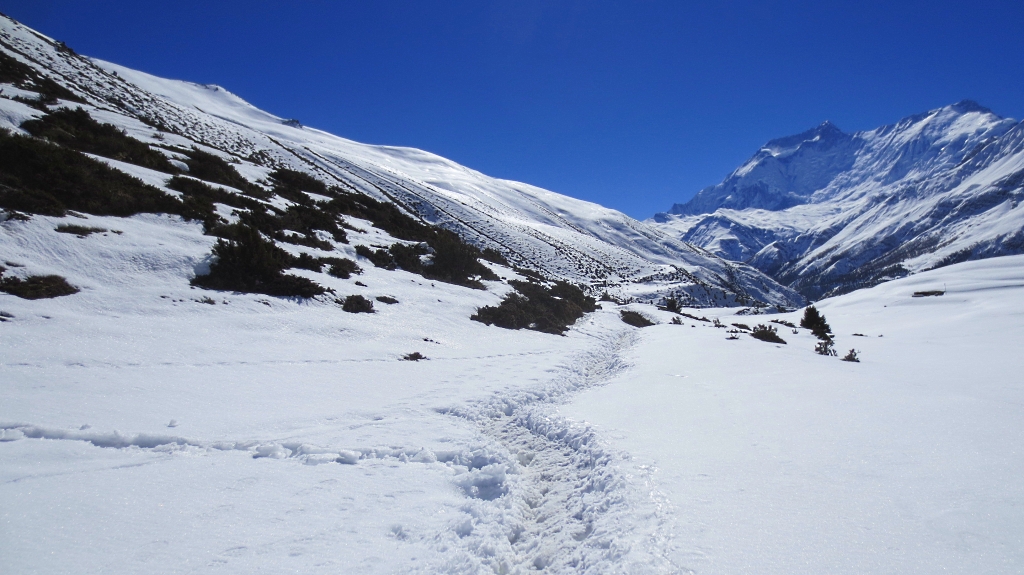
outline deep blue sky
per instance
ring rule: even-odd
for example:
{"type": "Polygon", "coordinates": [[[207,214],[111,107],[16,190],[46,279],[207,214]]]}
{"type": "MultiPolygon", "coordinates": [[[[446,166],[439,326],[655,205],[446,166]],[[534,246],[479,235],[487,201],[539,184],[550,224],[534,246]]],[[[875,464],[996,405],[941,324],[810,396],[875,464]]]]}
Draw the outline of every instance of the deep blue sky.
{"type": "Polygon", "coordinates": [[[827,118],[847,131],[871,128],[969,97],[1010,118],[1024,116],[1024,1],[836,2],[535,1],[275,2],[251,0],[152,2],[1,0],[0,10],[85,54],[162,76],[222,85],[260,108],[357,141],[424,148],[493,176],[519,180],[622,210],[643,219],[722,179],[767,140],[809,129],[827,118]]]}

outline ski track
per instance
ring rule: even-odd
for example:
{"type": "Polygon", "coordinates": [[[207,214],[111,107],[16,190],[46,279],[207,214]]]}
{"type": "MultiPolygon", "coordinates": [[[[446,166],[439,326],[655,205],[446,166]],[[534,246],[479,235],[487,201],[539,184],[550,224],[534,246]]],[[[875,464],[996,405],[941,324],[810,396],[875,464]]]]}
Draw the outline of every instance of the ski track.
{"type": "MultiPolygon", "coordinates": [[[[419,568],[414,572],[462,574],[477,573],[515,574],[538,569],[553,573],[674,573],[682,571],[668,559],[673,537],[667,531],[668,501],[655,489],[654,468],[630,465],[629,455],[608,449],[591,426],[555,415],[555,408],[575,393],[604,383],[631,368],[623,356],[640,338],[631,330],[600,337],[598,345],[574,356],[558,368],[555,378],[532,388],[510,390],[468,405],[436,410],[442,414],[462,419],[479,429],[479,444],[460,450],[434,451],[423,448],[379,447],[342,449],[281,440],[204,441],[173,435],[92,430],[88,425],[74,431],[16,422],[0,423],[0,442],[34,439],[84,441],[101,448],[138,449],[167,454],[188,450],[249,452],[253,457],[295,461],[308,465],[335,463],[353,465],[374,460],[397,461],[451,473],[453,483],[465,493],[464,519],[445,532],[417,537],[438,551],[442,562],[419,568]]],[[[14,483],[33,477],[27,476],[9,480],[14,483]]],[[[395,532],[400,540],[410,534],[395,532]]]]}

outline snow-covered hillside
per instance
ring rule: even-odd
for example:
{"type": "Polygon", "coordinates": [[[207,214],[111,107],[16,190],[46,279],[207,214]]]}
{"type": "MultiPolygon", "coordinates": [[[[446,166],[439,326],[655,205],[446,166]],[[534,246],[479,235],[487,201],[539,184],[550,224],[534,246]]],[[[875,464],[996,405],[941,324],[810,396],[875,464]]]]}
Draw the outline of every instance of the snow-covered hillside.
{"type": "MultiPolygon", "coordinates": [[[[696,305],[759,301],[770,304],[796,304],[802,298],[749,267],[720,259],[616,211],[517,182],[494,179],[427,152],[413,149],[360,144],[262,112],[220,87],[162,79],[78,55],[8,18],[0,18],[0,44],[4,51],[79,97],[83,101],[58,104],[84,108],[99,120],[122,128],[131,136],[154,146],[185,148],[196,146],[231,160],[243,176],[257,182],[275,169],[287,168],[312,174],[326,183],[362,192],[376,199],[395,203],[429,222],[454,230],[472,244],[497,249],[514,264],[541,270],[551,277],[597,285],[619,296],[650,299],[671,293],[696,305]]],[[[0,97],[0,127],[17,131],[24,120],[42,115],[40,110],[11,99],[26,92],[8,84],[0,97]]]]}
{"type": "MultiPolygon", "coordinates": [[[[222,89],[161,79],[86,58],[14,22],[0,18],[0,327],[0,574],[326,573],[448,575],[762,573],[1013,573],[1022,571],[1024,394],[1014,351],[1024,345],[1024,255],[960,263],[820,302],[841,351],[860,349],[860,364],[815,354],[815,340],[784,307],[800,297],[749,266],[727,262],[616,212],[519,183],[496,180],[422,151],[357,144],[259,111],[222,89]],[[472,320],[503,305],[520,330],[472,320]],[[573,285],[541,278],[534,270],[611,294],[597,305],[573,285]],[[786,346],[752,339],[757,324],[776,327],[786,346]],[[647,302],[668,293],[693,306],[671,312],[647,302]],[[560,320],[542,334],[535,306],[560,320]]],[[[962,164],[987,162],[985,148],[962,164]]]]}
{"type": "Polygon", "coordinates": [[[1017,208],[1024,195],[1024,123],[1001,117],[975,103],[966,101],[917,115],[871,131],[846,134],[828,122],[802,134],[771,141],[720,184],[700,191],[692,200],[655,217],[649,223],[720,256],[747,263],[811,298],[844,292],[892,278],[961,261],[1024,252],[1024,212],[1017,208]]]}

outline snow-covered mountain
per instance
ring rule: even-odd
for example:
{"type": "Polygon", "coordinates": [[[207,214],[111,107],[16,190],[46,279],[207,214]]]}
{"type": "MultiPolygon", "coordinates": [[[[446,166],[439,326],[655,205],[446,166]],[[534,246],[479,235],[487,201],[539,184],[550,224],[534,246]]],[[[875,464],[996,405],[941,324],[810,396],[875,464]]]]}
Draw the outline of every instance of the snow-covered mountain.
{"type": "MultiPolygon", "coordinates": [[[[17,133],[22,123],[61,106],[81,107],[99,121],[116,125],[132,137],[160,150],[198,148],[229,160],[249,182],[264,182],[271,171],[282,168],[308,173],[328,184],[360,192],[378,200],[391,202],[428,223],[451,229],[475,246],[497,249],[513,264],[542,271],[549,277],[587,284],[621,297],[655,299],[670,293],[694,306],[732,303],[796,304],[802,298],[747,265],[725,260],[690,245],[655,227],[635,220],[619,212],[522,183],[495,179],[422,150],[356,143],[261,111],[220,87],[163,79],[78,55],[65,46],[7,18],[0,18],[0,49],[74,95],[80,102],[57,99],[48,107],[27,105],[24,100],[38,97],[23,86],[4,85],[0,105],[0,126],[17,133]]],[[[145,168],[114,163],[166,191],[166,175],[145,168]]]]}
{"type": "Polygon", "coordinates": [[[1001,117],[973,101],[963,101],[869,131],[846,134],[828,121],[805,133],[770,141],[720,184],[703,189],[687,203],[674,205],[667,213],[657,214],[649,223],[729,260],[747,263],[813,299],[829,293],[841,293],[897,277],[962,261],[1024,252],[1024,210],[1017,208],[1024,195],[1024,123],[1001,117]]]}

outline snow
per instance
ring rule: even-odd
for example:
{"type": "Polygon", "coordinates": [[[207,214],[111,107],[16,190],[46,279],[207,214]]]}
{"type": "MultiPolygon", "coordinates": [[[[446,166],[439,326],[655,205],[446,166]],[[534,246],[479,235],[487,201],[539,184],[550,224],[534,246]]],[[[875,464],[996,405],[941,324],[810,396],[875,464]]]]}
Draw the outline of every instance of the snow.
{"type": "Polygon", "coordinates": [[[895,124],[847,136],[834,126],[772,141],[720,184],[704,189],[687,204],[674,206],[670,214],[658,214],[649,224],[727,259],[745,262],[814,299],[831,290],[869,285],[893,273],[893,265],[901,265],[901,273],[914,273],[956,261],[1020,253],[1020,239],[1024,234],[1024,212],[1015,209],[1021,200],[1020,175],[1024,170],[1024,123],[1000,117],[973,102],[965,101],[901,120],[895,124]],[[805,286],[814,285],[817,293],[810,293],[805,286]]]}
{"type": "MultiPolygon", "coordinates": [[[[1024,568],[1024,518],[1022,393],[1015,354],[1024,339],[1024,256],[998,257],[922,273],[817,304],[836,331],[839,350],[860,349],[860,364],[813,354],[814,337],[779,326],[787,346],[727,336],[708,322],[674,316],[644,303],[609,304],[579,321],[564,337],[486,326],[468,319],[479,307],[496,304],[511,288],[502,280],[475,291],[358,261],[364,272],[346,280],[294,269],[335,292],[306,300],[194,289],[188,280],[208,269],[213,238],[177,216],[142,214],[127,218],[76,215],[0,221],[0,261],[10,276],[58,274],[82,290],[74,295],[33,301],[0,292],[0,573],[506,573],[708,573],[1017,572],[1024,568]],[[355,293],[375,301],[374,314],[345,314],[335,300],[355,293]],[[637,330],[619,320],[621,309],[641,311],[661,324],[637,330]],[[54,231],[62,223],[108,229],[83,237],[54,231]],[[927,290],[943,290],[940,297],[911,297],[927,290]],[[426,360],[402,360],[415,351],[426,360]]],[[[516,182],[497,180],[420,150],[359,144],[267,115],[220,87],[177,82],[56,52],[45,37],[0,17],[0,44],[16,47],[46,75],[82,87],[88,112],[149,143],[200,148],[229,158],[251,182],[266,178],[273,166],[293,167],[384,200],[397,197],[435,221],[551,273],[643,299],[690,288],[698,301],[737,301],[735,286],[766,301],[793,301],[793,293],[747,267],[729,264],[612,210],[516,182]],[[157,133],[142,116],[175,126],[182,134],[157,133]]],[[[715,225],[742,240],[742,226],[771,217],[782,227],[819,226],[844,207],[822,202],[794,223],[779,212],[730,210],[715,225]]],[[[1013,140],[974,158],[981,168],[956,191],[965,195],[1016,168],[1013,140]]],[[[992,127],[985,112],[965,106],[919,130],[954,125],[942,146],[955,147],[992,127]]],[[[397,241],[367,221],[348,217],[350,244],[336,244],[332,255],[356,258],[354,245],[388,245],[397,241]]],[[[766,315],[757,307],[687,310],[728,324],[797,318],[796,314],[766,315]]],[[[109,159],[96,158],[161,188],[169,176],[109,159]]],[[[0,97],[0,121],[16,124],[38,112],[0,97]]],[[[1016,207],[998,206],[982,229],[1011,230],[1016,207]]],[[[826,143],[839,129],[823,124],[810,140],[826,143]]],[[[788,157],[781,140],[772,143],[772,157],[788,157]]],[[[521,277],[509,268],[491,265],[504,278],[521,277]]],[[[864,222],[848,243],[875,229],[864,222]]],[[[788,249],[778,241],[759,255],[788,249]]],[[[323,253],[288,244],[289,252],[323,253]]]]}
{"type": "MultiPolygon", "coordinates": [[[[737,341],[725,341],[722,330],[661,325],[643,330],[643,339],[628,357],[634,367],[601,388],[585,391],[558,410],[565,417],[588,422],[615,448],[630,452],[636,468],[656,469],[652,477],[673,508],[670,530],[675,533],[672,561],[680,570],[701,573],[1012,573],[1024,569],[1024,488],[1019,480],[1024,473],[1024,397],[1015,350],[1024,340],[1024,256],[1010,256],[951,266],[817,303],[835,331],[840,356],[850,347],[860,350],[861,364],[813,354],[813,337],[778,326],[788,345],[770,345],[745,336],[737,341]],[[913,298],[913,291],[947,290],[942,297],[913,298]]],[[[762,318],[722,317],[722,321],[751,323],[762,318]]],[[[777,316],[798,323],[798,314],[791,314],[777,316]]]]}

